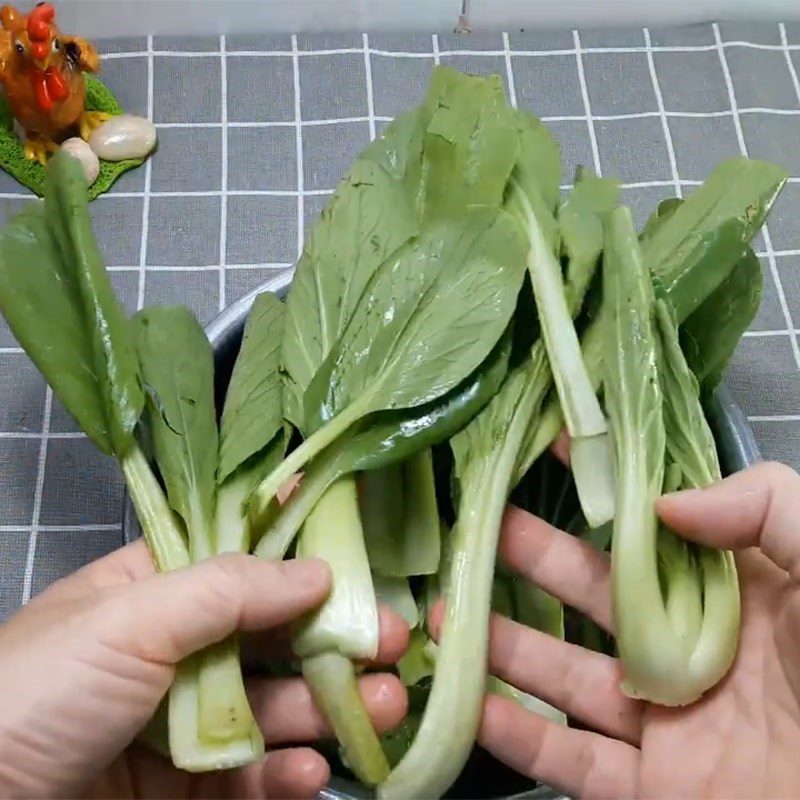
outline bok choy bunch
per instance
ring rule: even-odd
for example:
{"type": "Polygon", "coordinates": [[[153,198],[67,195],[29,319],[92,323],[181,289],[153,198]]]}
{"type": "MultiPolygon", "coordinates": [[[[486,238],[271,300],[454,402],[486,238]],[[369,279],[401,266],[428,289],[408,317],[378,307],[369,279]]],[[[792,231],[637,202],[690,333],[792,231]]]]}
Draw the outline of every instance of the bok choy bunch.
{"type": "Polygon", "coordinates": [[[739,622],[739,593],[733,554],[691,545],[660,526],[653,506],[668,479],[669,489],[704,487],[721,477],[714,441],[700,404],[697,382],[684,357],[668,301],[657,299],[628,210],[620,207],[607,220],[604,265],[604,289],[608,328],[603,359],[606,404],[612,421],[616,451],[618,503],[612,542],[612,574],[616,639],[625,674],[623,689],[630,695],[664,705],[683,705],[693,701],[725,675],[736,653],[739,622]]]}
{"type": "MultiPolygon", "coordinates": [[[[303,673],[343,747],[347,761],[362,780],[375,784],[385,778],[389,768],[356,690],[353,661],[374,658],[378,644],[377,606],[353,471],[386,466],[454,433],[490,398],[504,372],[511,338],[507,333],[523,277],[523,244],[518,227],[502,207],[504,188],[515,159],[517,141],[514,120],[497,79],[473,79],[445,69],[434,78],[425,104],[397,120],[360,155],[307,241],[288,300],[283,346],[286,416],[305,439],[257,488],[251,501],[251,519],[256,530],[265,530],[255,552],[263,557],[282,558],[301,525],[297,554],[326,558],[332,566],[334,589],[326,604],[295,630],[294,650],[303,659],[303,673]],[[276,515],[274,501],[279,487],[300,469],[306,471],[298,491],[276,515]]],[[[432,523],[428,571],[436,567],[438,526],[432,523]]],[[[399,567],[400,577],[417,567],[399,567]]]]}
{"type": "MultiPolygon", "coordinates": [[[[260,476],[282,457],[285,443],[281,410],[281,390],[276,346],[283,328],[283,304],[271,294],[261,294],[254,303],[228,389],[219,433],[216,420],[213,352],[202,328],[187,309],[180,307],[146,309],[136,315],[134,323],[143,379],[149,395],[145,417],[158,469],[166,487],[168,501],[185,527],[192,564],[225,552],[249,552],[250,544],[244,502],[260,476]]],[[[212,646],[180,666],[170,696],[170,750],[174,761],[185,769],[200,770],[245,764],[258,759],[264,752],[263,737],[252,715],[243,682],[236,637],[212,646]],[[186,729],[197,731],[195,743],[180,735],[176,720],[186,720],[186,729]]]]}
{"type": "MultiPolygon", "coordinates": [[[[117,301],[94,240],[87,205],[86,182],[79,164],[66,154],[59,154],[49,163],[44,202],[33,202],[7,225],[0,240],[0,307],[17,339],[46,378],[56,396],[102,452],[117,457],[157,570],[177,570],[208,554],[216,461],[213,401],[201,395],[210,376],[211,351],[201,330],[192,329],[185,311],[165,322],[169,327],[157,345],[175,343],[181,358],[191,358],[199,351],[206,359],[188,369],[180,362],[176,373],[164,374],[165,358],[148,359],[144,374],[140,366],[136,332],[117,301]],[[162,384],[159,413],[153,416],[152,436],[167,486],[166,498],[136,432],[152,383],[162,384]],[[184,394],[197,400],[196,406],[178,408],[177,402],[184,394]],[[212,440],[197,448],[197,438],[214,432],[212,440]],[[184,524],[191,530],[188,542],[184,533],[184,524]],[[176,427],[160,423],[169,417],[176,427]],[[182,337],[187,328],[193,339],[182,337]],[[188,420],[179,411],[192,412],[188,420]]],[[[169,700],[169,747],[175,764],[186,769],[210,769],[253,761],[264,751],[260,733],[252,725],[236,659],[232,671],[214,678],[205,686],[204,701],[213,704],[218,697],[229,696],[244,712],[249,733],[245,747],[232,750],[226,720],[205,717],[197,695],[197,677],[208,660],[202,655],[181,664],[169,700]]]]}

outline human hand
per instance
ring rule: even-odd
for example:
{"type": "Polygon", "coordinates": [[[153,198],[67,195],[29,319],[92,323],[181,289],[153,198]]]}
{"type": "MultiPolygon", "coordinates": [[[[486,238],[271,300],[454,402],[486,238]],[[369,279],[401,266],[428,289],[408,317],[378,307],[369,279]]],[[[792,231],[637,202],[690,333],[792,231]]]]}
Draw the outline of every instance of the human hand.
{"type": "MultiPolygon", "coordinates": [[[[742,595],[742,628],[738,654],[728,676],[697,702],[685,708],[662,708],[626,697],[620,691],[621,668],[618,660],[548,636],[498,616],[492,620],[489,670],[499,677],[561,709],[591,730],[570,729],[542,718],[499,696],[487,696],[478,742],[511,767],[576,797],[800,797],[800,770],[796,764],[800,745],[800,476],[780,464],[761,464],[711,487],[668,496],[659,501],[658,513],[672,529],[695,541],[736,551],[742,595]]],[[[609,558],[585,543],[520,510],[510,508],[505,519],[499,554],[508,566],[583,613],[613,634],[609,558]]]]}
{"type": "MultiPolygon", "coordinates": [[[[188,655],[237,631],[250,632],[252,649],[286,656],[289,641],[283,624],[322,603],[331,588],[326,564],[316,560],[273,563],[242,555],[223,556],[172,574],[155,575],[145,543],[139,541],[91,564],[48,588],[0,629],[0,796],[174,798],[185,797],[294,798],[315,796],[328,780],[329,768],[323,757],[308,747],[275,748],[319,738],[329,734],[301,678],[249,681],[248,695],[270,751],[261,763],[228,772],[191,774],[176,770],[167,760],[133,740],[153,714],[172,681],[175,664],[188,655]]],[[[394,676],[371,674],[361,678],[360,689],[376,727],[382,731],[397,725],[406,713],[406,691],[394,676]]],[[[382,612],[379,663],[391,663],[401,655],[407,644],[407,626],[398,616],[382,612]]]]}

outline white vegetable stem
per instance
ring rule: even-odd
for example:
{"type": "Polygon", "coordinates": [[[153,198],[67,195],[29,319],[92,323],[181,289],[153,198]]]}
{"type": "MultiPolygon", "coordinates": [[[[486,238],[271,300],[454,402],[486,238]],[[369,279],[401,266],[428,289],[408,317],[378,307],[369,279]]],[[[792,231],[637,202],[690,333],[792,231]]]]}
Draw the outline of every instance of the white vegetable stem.
{"type": "Polygon", "coordinates": [[[612,591],[616,638],[625,676],[622,688],[629,695],[671,707],[694,702],[726,673],[735,655],[739,621],[739,594],[732,554],[699,548],[699,566],[673,545],[681,544],[661,536],[654,506],[664,484],[664,462],[667,440],[662,409],[675,399],[662,393],[653,318],[653,290],[628,210],[620,207],[608,219],[603,293],[608,313],[604,358],[606,402],[613,425],[616,454],[617,499],[612,548],[612,591]],[[699,617],[698,598],[702,598],[702,621],[699,617]]]}
{"type": "Polygon", "coordinates": [[[614,513],[613,461],[606,421],[584,362],[579,341],[566,300],[561,267],[524,191],[515,185],[529,238],[528,267],[532,282],[542,333],[559,399],[570,436],[571,465],[583,511],[590,526],[596,527],[611,519],[614,513]]]}
{"type": "Polygon", "coordinates": [[[488,628],[496,549],[510,482],[517,456],[518,444],[528,420],[524,414],[516,414],[506,433],[506,444],[490,456],[472,461],[468,480],[462,480],[462,499],[453,536],[451,568],[434,680],[419,730],[409,750],[378,790],[378,797],[384,800],[406,800],[410,798],[438,798],[452,785],[469,757],[479,725],[487,678],[488,628]]]}
{"type": "Polygon", "coordinates": [[[363,538],[354,477],[348,476],[337,481],[326,491],[305,521],[297,546],[298,558],[317,557],[326,560],[331,568],[333,588],[325,604],[297,625],[293,638],[293,650],[303,661],[303,672],[320,707],[346,753],[348,762],[360,780],[372,784],[382,781],[389,770],[379,741],[357,688],[354,668],[349,659],[372,659],[377,655],[379,634],[377,604],[363,538]]]}
{"type": "MultiPolygon", "coordinates": [[[[172,760],[177,767],[190,771],[203,771],[240,766],[257,760],[263,752],[263,741],[257,727],[247,728],[247,736],[224,740],[232,733],[223,713],[244,702],[248,719],[253,720],[244,693],[237,652],[225,652],[223,647],[223,656],[212,655],[209,663],[211,671],[205,693],[200,692],[201,665],[206,664],[206,652],[179,664],[169,697],[169,743],[172,760]],[[222,719],[215,713],[207,721],[209,728],[220,732],[221,739],[201,739],[198,732],[202,705],[199,699],[203,696],[215,699],[215,712],[222,709],[222,719]]],[[[191,565],[188,548],[174,516],[144,454],[137,445],[121,460],[128,489],[144,535],[158,571],[162,572],[185,568],[191,565]]]]}
{"type": "Polygon", "coordinates": [[[157,570],[163,572],[187,567],[191,563],[186,543],[160,485],[152,471],[144,454],[137,444],[121,459],[121,466],[126,480],[126,484],[132,501],[145,539],[149,548],[157,570]]]}
{"type": "MultiPolygon", "coordinates": [[[[251,495],[249,506],[249,515],[251,531],[255,538],[266,530],[277,511],[277,494],[280,488],[297,473],[302,471],[308,462],[336,439],[364,414],[363,403],[354,402],[303,441],[301,445],[290,453],[286,457],[259,485],[251,495]]],[[[255,554],[261,557],[271,557],[261,541],[255,550],[255,554]]]]}
{"type": "Polygon", "coordinates": [[[190,657],[178,665],[169,696],[169,735],[170,751],[173,762],[178,768],[191,772],[202,772],[240,767],[257,761],[263,756],[264,748],[263,740],[257,728],[252,729],[252,737],[240,736],[224,742],[201,739],[198,734],[199,726],[199,680],[200,670],[199,659],[190,657]]]}
{"type": "Polygon", "coordinates": [[[378,616],[374,590],[361,527],[355,481],[353,477],[349,476],[337,481],[325,492],[306,520],[297,545],[297,556],[301,558],[314,557],[323,559],[329,564],[333,577],[333,589],[323,606],[302,622],[294,634],[294,652],[301,658],[333,650],[352,658],[362,659],[375,658],[378,646],[378,616]]]}

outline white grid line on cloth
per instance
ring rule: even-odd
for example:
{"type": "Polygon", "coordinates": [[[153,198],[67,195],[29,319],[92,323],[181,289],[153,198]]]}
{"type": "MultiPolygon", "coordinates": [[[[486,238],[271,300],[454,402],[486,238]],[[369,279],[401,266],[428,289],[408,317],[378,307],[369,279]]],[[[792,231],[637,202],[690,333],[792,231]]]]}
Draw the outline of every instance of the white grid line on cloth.
{"type": "Polygon", "coordinates": [[[300,94],[299,56],[297,41],[297,34],[291,36],[293,73],[296,146],[297,192],[297,258],[299,259],[302,253],[304,242],[304,174],[301,101],[300,94]]]}
{"type": "Polygon", "coordinates": [[[602,173],[599,151],[594,124],[594,119],[592,115],[587,85],[585,76],[580,37],[577,29],[573,31],[573,39],[575,47],[574,51],[576,58],[578,76],[590,141],[595,172],[599,177],[602,173]]]}
{"type": "Polygon", "coordinates": [[[785,24],[781,22],[779,25],[779,34],[783,51],[792,82],[799,101],[800,101],[800,82],[796,68],[790,54],[790,47],[788,41],[785,24]]]}
{"type": "Polygon", "coordinates": [[[793,330],[777,329],[779,330],[764,330],[746,331],[742,334],[743,338],[757,338],[796,335],[798,333],[797,329],[793,330]]]}
{"type": "Polygon", "coordinates": [[[665,140],[671,172],[675,190],[678,197],[682,197],[682,189],[677,164],[676,156],[672,137],[665,110],[665,106],[657,73],[652,48],[649,28],[645,27],[643,31],[647,50],[646,54],[649,72],[658,107],[658,111],[665,140]]]}
{"type": "Polygon", "coordinates": [[[751,415],[746,418],[751,422],[791,422],[800,421],[800,414],[783,414],[781,415],[751,415]]]}
{"type": "Polygon", "coordinates": [[[374,101],[373,84],[371,60],[369,45],[369,38],[367,33],[363,33],[362,36],[364,60],[368,115],[370,142],[376,138],[376,119],[374,111],[374,101]]]}
{"type": "MultiPolygon", "coordinates": [[[[230,51],[229,55],[236,58],[240,57],[287,58],[325,55],[358,54],[363,52],[362,48],[350,47],[309,50],[258,50],[242,50],[230,51]]],[[[717,49],[717,44],[696,45],[652,46],[652,53],[662,53],[712,52],[717,49]]],[[[647,46],[619,46],[617,47],[583,47],[582,52],[588,54],[606,54],[647,53],[647,46]]],[[[556,55],[575,55],[577,51],[573,47],[547,50],[537,50],[515,49],[511,51],[511,56],[536,57],[546,57],[556,55]]],[[[440,50],[440,56],[478,56],[493,57],[504,56],[505,50],[490,49],[482,50],[462,49],[440,50]]],[[[431,53],[370,48],[370,54],[386,57],[417,59],[431,58],[431,53]]],[[[152,54],[157,57],[182,58],[213,58],[217,54],[213,51],[181,51],[159,50],[152,54]]],[[[785,48],[781,45],[774,45],[736,40],[721,43],[724,48],[740,48],[773,51],[781,51],[785,48]]],[[[103,54],[102,59],[114,60],[146,57],[145,51],[126,51],[103,54]]],[[[800,51],[800,44],[787,44],[789,51],[800,51]]]]}
{"type": "Polygon", "coordinates": [[[431,38],[432,44],[432,54],[434,61],[435,66],[441,64],[441,53],[439,45],[439,39],[438,34],[433,33],[431,38]]]}
{"type": "MultiPolygon", "coordinates": [[[[713,23],[712,27],[717,45],[719,57],[733,115],[734,126],[741,154],[748,157],[748,151],[739,115],[737,111],[737,104],[734,87],[721,37],[718,23],[713,23]]],[[[762,230],[768,263],[787,329],[793,330],[794,326],[785,293],[777,266],[768,225],[764,224],[762,230]]],[[[797,336],[791,334],[789,338],[791,347],[798,370],[800,372],[800,349],[798,345],[797,336]]]]}
{"type": "Polygon", "coordinates": [[[18,440],[27,439],[40,439],[45,438],[49,440],[58,439],[72,439],[87,438],[83,432],[53,432],[48,430],[47,432],[26,432],[0,431],[0,439],[14,439],[18,440]]]}
{"type": "MultiPolygon", "coordinates": [[[[205,190],[201,191],[152,191],[147,193],[150,198],[193,197],[218,197],[222,194],[221,190],[205,190]]],[[[269,196],[294,197],[298,195],[298,190],[229,190],[225,193],[229,196],[269,196]]],[[[651,188],[675,185],[672,178],[659,180],[624,182],[620,183],[621,188],[629,189],[634,188],[651,188]]],[[[98,196],[97,201],[104,199],[133,199],[146,197],[144,192],[113,192],[98,196]]],[[[0,199],[12,199],[29,200],[33,198],[33,194],[22,192],[0,193],[0,199]]],[[[326,196],[334,194],[335,188],[326,189],[305,190],[301,193],[305,196],[326,196]]],[[[686,179],[681,178],[680,183],[685,186],[700,186],[704,181],[693,179],[686,179]]],[[[800,183],[800,177],[789,177],[788,182],[800,183]]],[[[566,183],[559,188],[566,189],[571,189],[574,184],[566,183]]],[[[795,251],[781,251],[788,253],[795,251]]]]}
{"type": "MultiPolygon", "coordinates": [[[[148,158],[145,165],[145,172],[142,211],[142,224],[139,259],[139,279],[137,293],[137,310],[144,307],[146,275],[146,260],[149,229],[149,219],[152,173],[152,158],[148,158]]],[[[154,103],[154,73],[152,51],[153,38],[151,34],[147,39],[148,58],[147,75],[147,102],[148,118],[153,119],[154,103]]]]}
{"type": "MultiPolygon", "coordinates": [[[[353,123],[370,123],[370,116],[349,116],[336,118],[308,119],[301,121],[302,127],[311,127],[353,123]]],[[[275,120],[271,121],[232,121],[227,124],[231,128],[269,128],[294,127],[296,123],[292,120],[275,120]]],[[[728,109],[701,112],[664,110],[664,115],[670,118],[697,118],[732,117],[732,112],[728,109]]],[[[594,114],[593,119],[601,121],[618,121],[662,116],[660,111],[643,111],[613,114],[594,114]]],[[[739,109],[739,114],[764,114],[794,116],[800,116],[800,108],[745,107],[739,109]]],[[[188,128],[213,129],[221,127],[220,123],[209,121],[203,122],[179,122],[155,123],[156,129],[184,129],[188,128]]],[[[544,122],[577,121],[585,121],[585,115],[546,115],[539,118],[544,122]]],[[[375,121],[390,122],[395,118],[390,116],[374,115],[375,121]]]]}
{"type": "MultiPolygon", "coordinates": [[[[161,265],[147,265],[146,270],[154,272],[169,272],[219,271],[219,264],[193,265],[161,265]]],[[[225,270],[250,270],[259,269],[282,270],[294,266],[294,262],[261,262],[257,263],[226,263],[225,270]]],[[[118,265],[105,267],[110,272],[127,272],[138,271],[138,266],[118,265]]],[[[16,352],[21,352],[21,348],[12,348],[16,352]]],[[[0,348],[0,353],[4,352],[0,348]]]]}
{"type": "MultiPolygon", "coordinates": [[[[96,201],[119,199],[190,197],[219,197],[223,194],[222,190],[203,190],[196,191],[110,192],[99,196],[96,201]]],[[[298,190],[236,190],[228,189],[225,193],[229,196],[256,197],[261,196],[294,197],[298,195],[298,190]]],[[[667,179],[621,182],[620,187],[624,189],[655,188],[675,185],[674,178],[667,179]]],[[[29,200],[34,199],[34,194],[26,192],[0,192],[0,199],[29,200]]],[[[305,196],[328,196],[334,194],[335,188],[328,189],[306,189],[301,193],[305,196]]],[[[679,178],[681,186],[695,187],[703,184],[703,180],[679,178]]],[[[800,255],[800,249],[774,250],[773,255],[800,255]]],[[[789,176],[786,183],[800,184],[800,176],[789,176]]],[[[573,187],[573,183],[564,183],[559,187],[565,191],[573,187]]],[[[767,255],[766,251],[760,255],[767,255]]]]}
{"type": "MultiPolygon", "coordinates": [[[[100,531],[119,531],[122,527],[121,523],[107,524],[63,525],[40,525],[37,530],[42,533],[57,532],[77,532],[100,531]]],[[[0,525],[0,533],[23,532],[31,532],[30,526],[12,525],[0,525]]]]}
{"type": "Polygon", "coordinates": [[[45,394],[45,400],[42,431],[40,435],[40,444],[38,456],[32,515],[24,572],[21,599],[21,605],[27,604],[31,597],[35,555],[38,538],[45,476],[47,451],[52,410],[53,394],[51,388],[47,386],[45,394]]]}
{"type": "Polygon", "coordinates": [[[226,35],[221,35],[219,40],[220,44],[221,140],[221,182],[219,247],[218,306],[220,313],[226,306],[226,270],[227,248],[227,204],[228,182],[228,126],[227,68],[226,45],[226,35]]]}
{"type": "Polygon", "coordinates": [[[504,49],[504,56],[506,71],[510,103],[515,109],[518,105],[513,71],[510,53],[510,44],[509,37],[507,32],[502,32],[502,38],[504,49]]]}

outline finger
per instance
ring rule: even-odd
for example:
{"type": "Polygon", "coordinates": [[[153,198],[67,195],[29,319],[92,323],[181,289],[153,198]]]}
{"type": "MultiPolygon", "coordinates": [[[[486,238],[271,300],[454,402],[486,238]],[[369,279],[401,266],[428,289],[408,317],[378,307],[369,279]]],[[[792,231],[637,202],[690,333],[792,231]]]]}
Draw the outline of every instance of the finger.
{"type": "Polygon", "coordinates": [[[568,605],[584,613],[608,632],[612,632],[612,619],[609,557],[590,544],[557,529],[526,511],[509,505],[505,513],[499,547],[499,555],[510,568],[568,605]]]}
{"type": "Polygon", "coordinates": [[[565,466],[569,466],[570,462],[570,454],[569,450],[570,446],[570,439],[567,431],[562,429],[562,430],[550,446],[551,453],[565,466]]]}
{"type": "Polygon", "coordinates": [[[244,555],[223,555],[185,569],[158,575],[132,584],[116,595],[116,610],[113,614],[106,603],[98,618],[104,627],[104,635],[123,652],[154,662],[174,664],[197,650],[221,640],[235,631],[253,631],[280,625],[318,606],[330,591],[330,572],[326,563],[317,559],[271,562],[244,555]]]}
{"type": "Polygon", "coordinates": [[[135,741],[128,751],[125,769],[116,770],[114,766],[103,774],[115,776],[117,780],[99,779],[88,797],[105,798],[127,795],[131,790],[131,777],[138,796],[156,799],[182,797],[213,798],[246,798],[250,800],[315,798],[330,778],[330,770],[324,758],[309,748],[284,749],[270,752],[259,762],[235,770],[213,771],[194,774],[176,770],[170,761],[135,741]]]}
{"type": "MultiPolygon", "coordinates": [[[[287,626],[273,630],[258,632],[245,638],[242,645],[242,659],[247,666],[253,668],[263,668],[272,662],[291,657],[291,631],[287,626]]],[[[387,606],[379,606],[378,612],[379,624],[379,643],[377,656],[369,663],[376,666],[387,666],[395,663],[405,652],[408,646],[409,630],[407,622],[399,615],[387,606]]]]}
{"type": "Polygon", "coordinates": [[[270,752],[261,766],[260,782],[262,791],[261,797],[279,800],[311,800],[317,797],[330,778],[330,769],[323,756],[309,748],[295,748],[270,752]]]}
{"type": "Polygon", "coordinates": [[[762,463],[706,488],[686,491],[665,496],[658,501],[657,510],[663,521],[677,532],[695,541],[720,548],[733,549],[757,547],[777,565],[788,572],[795,581],[800,580],[800,541],[798,521],[800,517],[800,476],[787,466],[776,463],[762,463]]]}
{"type": "MultiPolygon", "coordinates": [[[[641,736],[641,704],[620,693],[619,686],[622,677],[618,660],[559,639],[493,613],[490,624],[489,667],[491,674],[563,711],[594,729],[637,745],[641,736]]],[[[444,611],[444,603],[438,602],[431,612],[431,632],[437,642],[444,611]]]]}
{"type": "Polygon", "coordinates": [[[276,497],[277,496],[278,501],[282,506],[299,485],[303,477],[303,473],[294,473],[278,490],[276,497]]]}
{"type": "Polygon", "coordinates": [[[497,758],[518,772],[557,788],[572,797],[635,797],[639,751],[631,745],[594,733],[569,728],[527,711],[514,701],[491,695],[486,700],[477,741],[497,758]]]}
{"type": "Polygon", "coordinates": [[[268,752],[262,761],[235,771],[202,776],[198,797],[225,797],[284,800],[302,800],[316,798],[329,779],[330,771],[327,763],[323,757],[310,748],[296,748],[268,752]]]}
{"type": "MultiPolygon", "coordinates": [[[[252,710],[262,729],[266,741],[271,744],[279,744],[315,741],[332,735],[325,719],[315,706],[307,684],[300,678],[279,678],[275,679],[256,679],[249,681],[247,688],[252,710]]],[[[399,679],[389,674],[370,674],[359,678],[359,691],[376,730],[381,732],[393,729],[402,721],[407,711],[407,692],[399,679]]]]}
{"type": "MultiPolygon", "coordinates": [[[[152,557],[144,539],[141,538],[85,566],[68,576],[52,584],[40,598],[39,602],[46,601],[74,599],[97,590],[145,579],[156,573],[152,557]]],[[[292,493],[299,484],[303,473],[296,473],[278,491],[279,502],[283,503],[292,493]]]]}
{"type": "Polygon", "coordinates": [[[395,664],[407,650],[409,641],[409,626],[405,619],[387,606],[379,606],[378,610],[380,635],[377,655],[371,663],[375,665],[385,666],[395,664]]]}

